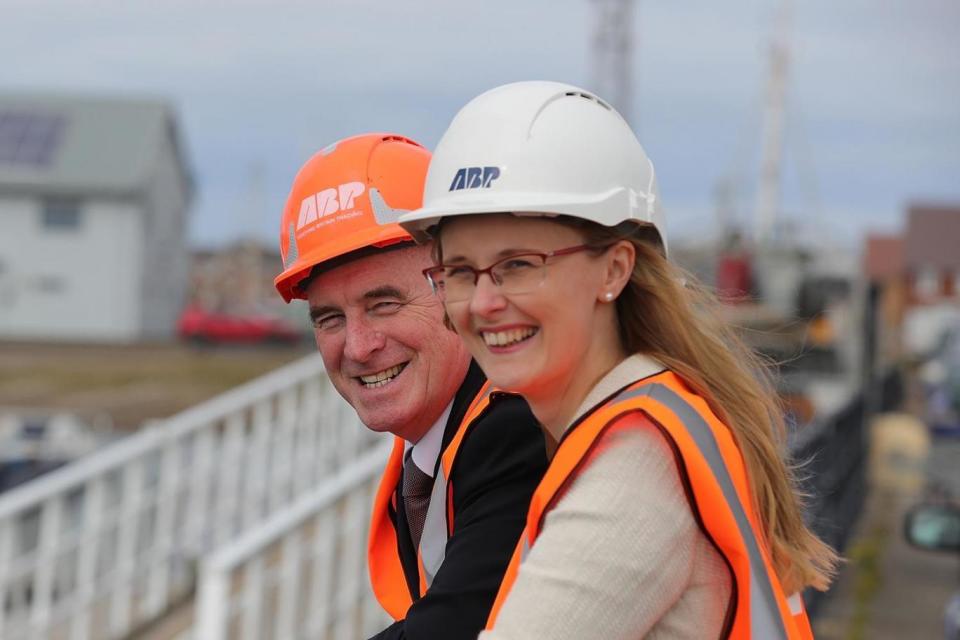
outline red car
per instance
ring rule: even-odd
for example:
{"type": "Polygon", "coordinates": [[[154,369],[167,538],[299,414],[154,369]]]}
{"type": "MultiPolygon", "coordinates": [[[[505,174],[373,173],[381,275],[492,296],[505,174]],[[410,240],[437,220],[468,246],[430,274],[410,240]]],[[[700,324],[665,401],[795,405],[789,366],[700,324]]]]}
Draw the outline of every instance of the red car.
{"type": "Polygon", "coordinates": [[[237,315],[207,311],[195,306],[189,306],[183,312],[178,322],[178,334],[183,339],[200,343],[226,343],[237,344],[274,343],[293,344],[302,340],[305,334],[290,322],[282,318],[261,314],[237,315]]]}

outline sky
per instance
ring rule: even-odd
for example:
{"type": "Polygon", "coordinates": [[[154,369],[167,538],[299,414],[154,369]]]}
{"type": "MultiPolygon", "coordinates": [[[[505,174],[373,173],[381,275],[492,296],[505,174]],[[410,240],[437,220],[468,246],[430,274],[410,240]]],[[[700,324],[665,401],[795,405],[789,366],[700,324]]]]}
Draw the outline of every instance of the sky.
{"type": "MultiPolygon", "coordinates": [[[[591,52],[595,5],[589,0],[490,0],[468,3],[434,0],[381,3],[372,0],[112,2],[0,0],[0,90],[157,97],[174,106],[197,187],[191,213],[190,240],[195,246],[219,246],[248,236],[276,242],[280,212],[296,170],[311,154],[337,139],[367,131],[393,131],[434,147],[458,109],[484,90],[515,80],[550,79],[595,89],[591,52]]],[[[792,3],[781,215],[807,236],[856,248],[867,231],[898,231],[910,202],[960,202],[960,4],[955,0],[810,0],[792,3]]],[[[781,0],[669,1],[637,0],[633,19],[632,108],[626,115],[656,167],[672,240],[704,240],[716,231],[716,193],[721,180],[732,186],[738,221],[751,224],[762,138],[762,118],[769,45],[781,0]]]]}

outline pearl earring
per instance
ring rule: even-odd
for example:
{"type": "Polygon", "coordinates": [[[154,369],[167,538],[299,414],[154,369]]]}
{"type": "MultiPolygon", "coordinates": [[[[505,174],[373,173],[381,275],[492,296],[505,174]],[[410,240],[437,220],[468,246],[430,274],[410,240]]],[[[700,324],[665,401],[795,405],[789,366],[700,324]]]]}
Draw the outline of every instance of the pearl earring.
{"type": "Polygon", "coordinates": [[[612,301],[615,295],[611,292],[606,292],[604,296],[605,300],[608,302],[612,301]]]}

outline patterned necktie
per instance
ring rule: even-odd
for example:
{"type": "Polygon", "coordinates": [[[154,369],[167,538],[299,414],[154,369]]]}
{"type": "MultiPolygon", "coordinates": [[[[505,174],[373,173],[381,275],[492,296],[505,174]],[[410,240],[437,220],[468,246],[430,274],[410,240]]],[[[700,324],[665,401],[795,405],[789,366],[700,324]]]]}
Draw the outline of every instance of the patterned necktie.
{"type": "Polygon", "coordinates": [[[433,484],[433,478],[422,471],[413,460],[411,449],[406,452],[404,460],[402,496],[411,538],[415,548],[418,548],[423,529],[433,484]]]}

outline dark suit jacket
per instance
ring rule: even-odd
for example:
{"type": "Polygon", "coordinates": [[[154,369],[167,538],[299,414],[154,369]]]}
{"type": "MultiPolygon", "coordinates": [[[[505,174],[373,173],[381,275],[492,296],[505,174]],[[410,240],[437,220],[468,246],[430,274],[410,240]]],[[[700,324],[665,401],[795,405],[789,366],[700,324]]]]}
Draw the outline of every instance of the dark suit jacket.
{"type": "MultiPolygon", "coordinates": [[[[524,527],[530,499],[547,467],[543,434],[524,400],[515,396],[498,395],[492,398],[488,410],[471,426],[462,443],[451,471],[453,489],[454,529],[447,543],[444,560],[427,593],[417,601],[418,581],[417,557],[402,507],[391,513],[397,533],[399,555],[414,602],[405,619],[395,623],[370,640],[474,640],[484,627],[504,573],[524,527]]],[[[470,369],[454,400],[443,438],[443,451],[454,436],[470,404],[486,380],[476,363],[471,363],[470,369]]],[[[397,505],[403,505],[397,486],[397,505]]]]}

